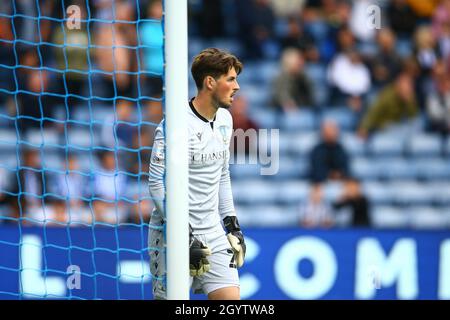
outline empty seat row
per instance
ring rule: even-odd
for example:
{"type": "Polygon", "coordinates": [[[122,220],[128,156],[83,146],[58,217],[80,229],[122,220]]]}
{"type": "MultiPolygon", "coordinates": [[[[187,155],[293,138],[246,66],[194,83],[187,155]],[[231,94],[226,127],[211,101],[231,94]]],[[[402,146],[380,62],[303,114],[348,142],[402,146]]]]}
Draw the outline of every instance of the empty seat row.
{"type": "MultiPolygon", "coordinates": [[[[363,182],[363,192],[373,205],[392,204],[405,206],[429,205],[446,206],[450,205],[450,181],[442,182],[420,183],[413,181],[396,181],[388,183],[370,182],[363,182]]],[[[288,204],[293,205],[307,202],[310,191],[310,184],[307,182],[294,180],[282,182],[251,180],[238,180],[233,182],[233,193],[235,201],[240,204],[256,205],[261,204],[288,204]]],[[[325,201],[330,202],[336,201],[340,197],[343,192],[343,187],[341,183],[328,183],[324,185],[323,194],[325,201]]]]}
{"type": "MultiPolygon", "coordinates": [[[[370,213],[370,218],[371,226],[380,229],[408,229],[412,228],[419,229],[430,229],[437,230],[450,228],[450,208],[436,208],[424,206],[406,209],[393,206],[372,206],[370,213]]],[[[249,206],[244,205],[235,207],[238,214],[241,225],[245,227],[299,227],[301,216],[298,207],[292,206],[261,206],[263,205],[249,206]]],[[[340,215],[340,213],[335,213],[335,227],[346,227],[351,226],[352,214],[340,215]]]]}

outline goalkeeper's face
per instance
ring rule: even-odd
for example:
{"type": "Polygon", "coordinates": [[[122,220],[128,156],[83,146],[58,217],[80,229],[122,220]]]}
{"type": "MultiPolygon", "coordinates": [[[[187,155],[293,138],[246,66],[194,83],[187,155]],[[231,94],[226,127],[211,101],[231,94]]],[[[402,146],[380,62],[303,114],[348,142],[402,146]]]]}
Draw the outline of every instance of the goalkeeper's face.
{"type": "Polygon", "coordinates": [[[237,74],[234,68],[231,68],[228,73],[221,76],[217,79],[213,90],[212,95],[214,102],[219,108],[230,108],[232,104],[234,97],[236,93],[240,88],[237,79],[237,74]]]}

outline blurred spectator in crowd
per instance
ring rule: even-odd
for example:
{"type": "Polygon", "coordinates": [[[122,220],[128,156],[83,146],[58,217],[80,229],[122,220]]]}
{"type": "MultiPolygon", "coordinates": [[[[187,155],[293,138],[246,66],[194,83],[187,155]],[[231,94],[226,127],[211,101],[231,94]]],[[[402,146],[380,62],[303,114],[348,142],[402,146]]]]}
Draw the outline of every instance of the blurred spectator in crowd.
{"type": "Polygon", "coordinates": [[[343,193],[339,200],[333,203],[333,209],[338,210],[345,208],[349,208],[352,215],[352,227],[370,227],[369,210],[369,202],[366,196],[362,193],[361,186],[358,180],[352,178],[348,178],[345,180],[343,193]]]}
{"type": "Polygon", "coordinates": [[[69,154],[66,161],[66,170],[64,174],[56,174],[53,176],[51,190],[52,194],[57,195],[53,200],[54,218],[56,225],[61,225],[67,223],[85,223],[90,224],[93,217],[84,210],[84,206],[83,197],[86,197],[87,192],[88,178],[75,171],[80,170],[78,161],[75,155],[69,154]]]}
{"type": "Polygon", "coordinates": [[[443,30],[443,29],[448,22],[450,18],[450,0],[442,0],[438,7],[436,9],[433,13],[432,20],[432,24],[433,34],[434,34],[436,38],[440,37],[443,30]]]}
{"type": "Polygon", "coordinates": [[[312,34],[318,44],[321,60],[326,63],[329,63],[334,56],[340,51],[341,52],[345,51],[355,45],[355,38],[347,24],[350,19],[351,8],[348,2],[337,0],[323,0],[323,3],[318,10],[314,8],[311,10],[305,10],[304,21],[305,29],[312,34]]]}
{"type": "MultiPolygon", "coordinates": [[[[58,25],[55,30],[52,41],[58,46],[53,46],[56,68],[63,73],[55,73],[55,78],[52,82],[52,87],[48,90],[64,96],[68,95],[85,95],[84,90],[85,86],[88,82],[88,77],[87,73],[90,71],[88,59],[90,49],[88,49],[89,43],[89,37],[87,29],[87,23],[80,23],[80,28],[69,29],[66,23],[58,25]]],[[[71,96],[67,96],[67,100],[59,99],[61,105],[67,104],[67,110],[72,111],[76,105],[86,104],[83,100],[71,96]]],[[[81,20],[86,20],[86,16],[85,1],[79,0],[72,3],[80,8],[81,20]]]]}
{"type": "Polygon", "coordinates": [[[363,105],[364,99],[371,86],[370,71],[363,62],[359,53],[355,49],[351,49],[338,54],[333,60],[328,67],[328,79],[333,91],[331,99],[331,103],[335,105],[348,105],[353,111],[360,111],[363,105]]]}
{"type": "Polygon", "coordinates": [[[9,206],[10,200],[9,192],[10,194],[11,192],[9,182],[11,178],[11,172],[5,168],[4,167],[0,167],[0,224],[6,222],[12,222],[12,220],[8,218],[10,218],[11,212],[11,206],[9,206]],[[6,220],[5,217],[8,217],[6,220]],[[6,211],[6,213],[3,212],[6,211]],[[1,210],[4,209],[6,210],[1,210]]]}
{"type": "Polygon", "coordinates": [[[256,141],[250,141],[251,139],[244,137],[250,132],[247,130],[253,130],[257,134],[258,126],[252,119],[248,117],[248,103],[246,98],[242,95],[237,95],[234,100],[232,106],[230,109],[233,119],[233,128],[234,132],[231,145],[231,149],[232,155],[237,155],[239,152],[244,154],[249,155],[252,149],[255,153],[257,149],[257,145],[256,141]],[[238,145],[244,141],[246,142],[242,145],[238,145]]]}
{"type": "Polygon", "coordinates": [[[450,63],[450,0],[443,0],[439,6],[434,13],[432,22],[432,26],[433,34],[437,42],[438,47],[443,60],[448,64],[450,63]]]}
{"type": "Polygon", "coordinates": [[[288,19],[287,31],[284,37],[280,40],[282,49],[293,48],[299,49],[302,53],[307,61],[316,62],[319,60],[320,56],[319,52],[316,46],[314,38],[305,31],[303,26],[300,22],[296,16],[290,16],[288,19]]]}
{"type": "Polygon", "coordinates": [[[414,49],[415,57],[420,68],[420,73],[416,85],[416,89],[418,93],[416,97],[421,108],[425,105],[425,96],[431,89],[432,82],[431,75],[432,70],[441,57],[437,43],[432,32],[431,26],[424,25],[417,28],[414,37],[415,42],[414,45],[414,49]]]}
{"type": "Polygon", "coordinates": [[[359,133],[360,137],[365,138],[370,132],[383,129],[390,125],[402,122],[404,120],[412,119],[418,115],[419,109],[415,96],[413,79],[412,75],[406,72],[403,72],[398,75],[395,81],[384,88],[378,95],[376,99],[362,119],[359,129],[359,133]]]}
{"type": "Polygon", "coordinates": [[[439,52],[443,60],[448,64],[450,63],[450,17],[446,22],[442,24],[441,30],[438,37],[436,35],[438,44],[439,52]]]}
{"type": "MultiPolygon", "coordinates": [[[[135,20],[135,12],[134,3],[122,0],[114,1],[111,6],[110,0],[100,0],[96,2],[98,16],[102,19],[111,20],[115,19],[115,23],[109,23],[97,22],[94,35],[94,44],[97,46],[94,51],[95,57],[95,61],[100,71],[102,71],[98,90],[105,90],[100,94],[93,94],[95,95],[105,97],[124,96],[131,97],[135,94],[134,90],[136,86],[135,76],[130,73],[136,71],[137,67],[137,61],[136,46],[137,40],[136,25],[132,23],[117,22],[122,21],[131,22],[135,20]]],[[[94,86],[95,92],[98,86],[94,86]]]]}
{"type": "MultiPolygon", "coordinates": [[[[0,16],[0,64],[7,66],[12,67],[16,64],[14,54],[14,47],[11,42],[14,38],[14,36],[10,19],[2,16],[0,16]]],[[[0,88],[9,91],[15,91],[14,76],[14,69],[2,67],[0,70],[0,88]]],[[[7,5],[2,5],[0,8],[0,13],[6,15],[10,15],[11,13],[7,5]]],[[[10,95],[4,92],[0,92],[0,104],[2,104],[7,100],[10,95]]]]}
{"type": "Polygon", "coordinates": [[[48,180],[45,173],[42,168],[39,149],[28,147],[24,147],[21,154],[20,161],[20,166],[16,175],[14,175],[11,181],[12,185],[12,195],[8,195],[8,201],[11,205],[13,218],[29,218],[43,221],[45,217],[45,212],[43,206],[45,202],[44,194],[47,186],[46,183],[48,180]]]}
{"type": "Polygon", "coordinates": [[[201,10],[199,16],[200,30],[200,34],[203,38],[207,39],[218,38],[223,37],[225,32],[224,23],[223,4],[221,0],[202,0],[201,10]]]}
{"type": "Polygon", "coordinates": [[[96,198],[93,201],[93,211],[94,209],[95,222],[105,222],[111,224],[117,224],[127,220],[127,207],[123,199],[126,195],[127,189],[127,181],[126,177],[123,173],[119,173],[116,164],[115,154],[113,152],[103,151],[100,155],[100,162],[101,166],[99,170],[95,172],[93,184],[93,196],[96,198]]]}
{"type": "Polygon", "coordinates": [[[143,118],[149,123],[147,126],[149,130],[143,130],[148,133],[148,137],[150,144],[142,143],[140,145],[147,146],[152,146],[153,144],[154,132],[156,128],[161,121],[163,117],[163,113],[162,102],[161,100],[147,100],[144,105],[144,110],[145,114],[143,118]]]}
{"type": "Polygon", "coordinates": [[[142,110],[143,114],[142,117],[142,121],[138,126],[134,127],[135,133],[132,137],[132,145],[128,147],[138,151],[136,152],[129,152],[128,155],[130,155],[132,159],[125,163],[129,171],[135,174],[146,173],[148,172],[148,167],[151,154],[151,146],[153,145],[154,133],[163,116],[162,107],[162,102],[159,100],[148,100],[143,103],[142,110]]]}
{"type": "Polygon", "coordinates": [[[417,16],[421,18],[426,19],[430,18],[437,7],[442,0],[429,0],[425,1],[421,0],[407,0],[407,1],[409,5],[416,14],[417,16]]]}
{"type": "Polygon", "coordinates": [[[450,132],[450,77],[446,68],[445,64],[441,63],[434,67],[433,83],[433,89],[427,94],[426,103],[426,113],[428,120],[428,126],[431,131],[438,132],[445,136],[450,132]]]}
{"type": "Polygon", "coordinates": [[[16,69],[18,74],[18,88],[17,98],[19,115],[18,123],[19,131],[25,135],[28,130],[32,128],[41,128],[48,125],[52,125],[53,121],[44,120],[45,117],[53,118],[53,110],[52,106],[54,102],[53,97],[49,95],[41,95],[48,90],[50,80],[48,72],[39,68],[39,61],[37,56],[34,51],[29,51],[20,57],[20,67],[16,69]]]}
{"type": "Polygon", "coordinates": [[[248,117],[248,103],[247,98],[243,95],[237,95],[234,100],[230,111],[233,117],[233,130],[239,129],[243,129],[244,131],[249,129],[253,129],[258,130],[258,126],[252,119],[248,117]]]}
{"type": "Polygon", "coordinates": [[[307,1],[308,0],[270,0],[272,8],[273,8],[275,13],[278,18],[286,18],[292,15],[292,14],[297,15],[301,13],[303,8],[307,1]]]}
{"type": "MultiPolygon", "coordinates": [[[[129,178],[132,180],[128,183],[128,187],[130,190],[128,193],[131,200],[129,206],[130,211],[126,222],[140,225],[148,223],[152,211],[154,206],[153,202],[148,192],[148,188],[147,179],[141,176],[129,178]]],[[[148,163],[147,165],[147,171],[148,169],[148,163]]]]}
{"type": "Polygon", "coordinates": [[[310,106],[314,106],[312,84],[310,80],[304,72],[304,59],[301,53],[298,49],[290,48],[284,51],[281,58],[281,72],[275,79],[272,86],[273,90],[272,94],[273,104],[282,111],[287,112],[296,110],[300,107],[310,106]]]}
{"type": "Polygon", "coordinates": [[[387,16],[391,29],[400,37],[404,37],[408,38],[412,36],[418,21],[418,17],[408,4],[407,0],[393,0],[389,2],[387,9],[387,16]]]}
{"type": "Polygon", "coordinates": [[[420,26],[416,31],[414,36],[415,42],[415,55],[423,75],[427,76],[440,57],[440,52],[432,31],[431,27],[427,26],[420,26]]]}
{"type": "Polygon", "coordinates": [[[321,140],[312,150],[310,154],[310,167],[311,169],[310,174],[311,180],[315,183],[324,182],[329,179],[334,180],[343,178],[349,174],[349,158],[347,152],[339,141],[339,129],[336,123],[331,120],[326,120],[322,123],[321,130],[321,140]]]}
{"type": "Polygon", "coordinates": [[[238,0],[236,3],[236,10],[238,17],[239,30],[246,30],[239,33],[243,47],[245,48],[246,56],[242,58],[253,59],[267,58],[270,54],[269,49],[274,40],[275,16],[272,8],[270,5],[269,0],[238,0]]]}
{"type": "Polygon", "coordinates": [[[321,184],[317,183],[318,184],[312,184],[310,188],[310,194],[308,199],[306,203],[301,205],[299,209],[300,213],[300,226],[308,228],[328,228],[334,226],[334,219],[331,206],[323,199],[323,193],[321,184]]]}
{"type": "Polygon", "coordinates": [[[377,89],[382,87],[393,81],[400,71],[402,64],[402,60],[395,50],[395,45],[396,37],[390,28],[382,28],[377,35],[377,44],[378,46],[377,51],[374,56],[370,58],[369,62],[372,76],[373,82],[377,89]]]}
{"type": "Polygon", "coordinates": [[[137,126],[133,125],[132,120],[133,112],[135,112],[131,101],[123,99],[116,100],[115,112],[110,113],[105,120],[102,128],[101,137],[102,145],[111,148],[121,146],[131,148],[133,141],[133,137],[137,132],[137,126]]]}
{"type": "Polygon", "coordinates": [[[152,20],[143,22],[140,28],[140,40],[143,46],[145,46],[142,50],[143,62],[142,71],[149,73],[144,75],[139,75],[144,79],[140,79],[141,86],[140,89],[142,95],[153,97],[162,95],[162,79],[164,64],[163,41],[163,34],[162,17],[163,13],[162,2],[161,0],[152,0],[149,4],[147,11],[147,18],[152,20]]]}
{"type": "Polygon", "coordinates": [[[133,117],[136,111],[134,104],[131,101],[123,99],[116,100],[115,112],[111,112],[104,120],[101,133],[101,141],[102,145],[113,150],[115,150],[119,167],[125,170],[134,172],[135,167],[139,160],[139,156],[136,150],[128,150],[135,148],[139,149],[139,146],[135,146],[134,144],[139,132],[138,124],[133,117]]]}

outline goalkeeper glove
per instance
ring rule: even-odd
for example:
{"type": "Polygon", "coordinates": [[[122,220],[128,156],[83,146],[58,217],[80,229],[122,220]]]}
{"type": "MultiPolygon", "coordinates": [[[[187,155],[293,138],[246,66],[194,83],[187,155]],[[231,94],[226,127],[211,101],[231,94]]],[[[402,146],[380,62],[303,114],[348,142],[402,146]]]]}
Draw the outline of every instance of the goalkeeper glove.
{"type": "Polygon", "coordinates": [[[212,254],[211,253],[210,249],[198,239],[193,236],[192,232],[192,228],[193,227],[189,226],[189,243],[190,265],[190,276],[199,276],[209,271],[210,267],[209,261],[206,257],[212,254]]]}
{"type": "Polygon", "coordinates": [[[244,241],[243,233],[242,233],[236,216],[226,216],[223,220],[225,228],[227,231],[227,237],[230,244],[233,250],[236,264],[239,269],[244,264],[244,260],[246,251],[246,245],[244,241]]]}

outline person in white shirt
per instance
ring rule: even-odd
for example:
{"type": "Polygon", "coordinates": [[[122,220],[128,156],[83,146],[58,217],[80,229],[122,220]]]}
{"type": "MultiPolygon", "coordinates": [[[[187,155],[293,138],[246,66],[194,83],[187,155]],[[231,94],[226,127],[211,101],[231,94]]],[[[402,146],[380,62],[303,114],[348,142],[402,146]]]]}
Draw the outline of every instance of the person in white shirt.
{"type": "MultiPolygon", "coordinates": [[[[236,215],[232,195],[229,170],[230,146],[233,125],[231,116],[228,110],[232,104],[234,95],[240,88],[236,78],[243,68],[242,64],[235,56],[215,48],[209,48],[204,50],[195,57],[191,69],[198,91],[197,96],[185,104],[188,109],[188,122],[189,170],[189,187],[190,271],[193,292],[207,294],[209,299],[240,299],[239,282],[237,269],[243,264],[246,249],[243,236],[236,215]]],[[[164,119],[156,129],[149,169],[149,190],[155,205],[150,221],[149,242],[150,265],[152,276],[153,294],[156,299],[166,299],[164,243],[163,226],[165,222],[165,213],[163,201],[165,194],[164,176],[165,164],[165,148],[164,119]]]]}
{"type": "Polygon", "coordinates": [[[349,49],[344,52],[337,54],[328,67],[327,73],[329,84],[334,87],[338,94],[337,96],[345,99],[344,103],[348,104],[354,111],[360,111],[362,107],[362,102],[363,98],[369,91],[371,87],[370,71],[369,70],[362,61],[361,57],[357,51],[353,49],[349,49]]]}

